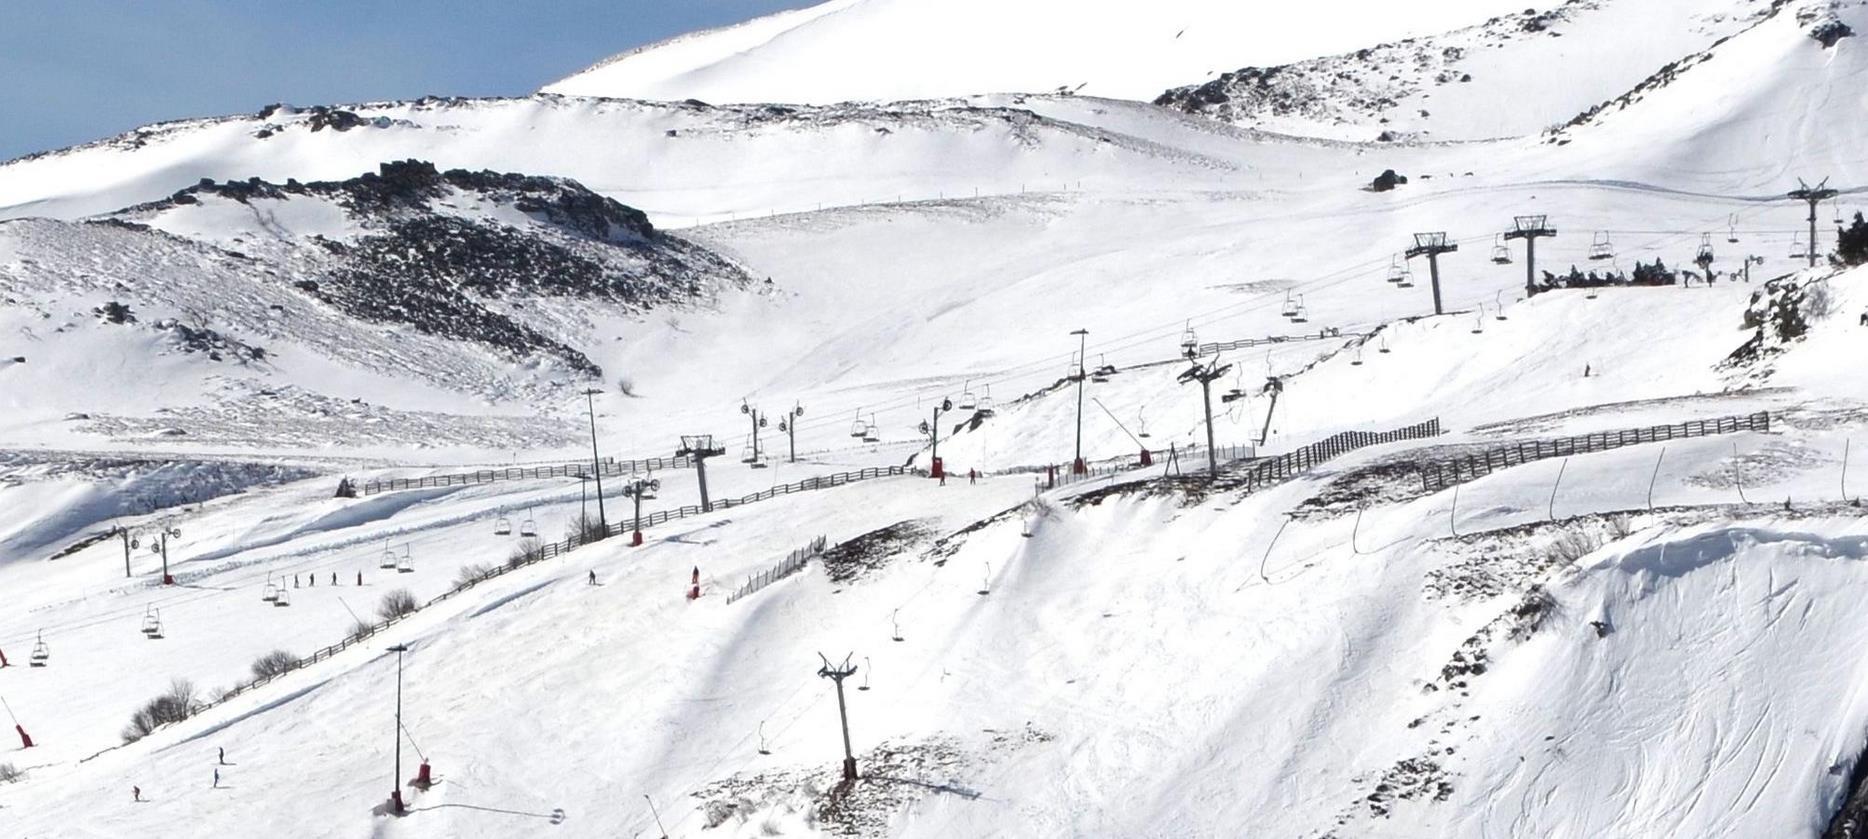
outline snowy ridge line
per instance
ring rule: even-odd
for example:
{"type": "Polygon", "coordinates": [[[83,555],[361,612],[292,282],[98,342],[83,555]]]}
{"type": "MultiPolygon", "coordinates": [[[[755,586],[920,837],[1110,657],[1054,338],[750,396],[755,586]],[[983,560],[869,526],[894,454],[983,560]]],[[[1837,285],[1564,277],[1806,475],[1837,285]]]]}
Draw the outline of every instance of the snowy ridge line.
{"type": "Polygon", "coordinates": [[[791,552],[786,559],[775,566],[748,578],[746,582],[727,597],[726,603],[731,604],[762,589],[779,580],[792,575],[803,569],[810,558],[823,554],[827,544],[827,537],[821,535],[807,545],[791,552]]]}
{"type": "Polygon", "coordinates": [[[1613,431],[1598,432],[1544,441],[1535,441],[1493,448],[1473,455],[1422,465],[1420,471],[1424,490],[1430,493],[1486,476],[1497,470],[1545,459],[1604,451],[1647,443],[1750,431],[1770,432],[1769,412],[1757,412],[1753,414],[1613,431]]]}
{"type": "MultiPolygon", "coordinates": [[[[902,466],[890,466],[811,478],[733,499],[723,499],[712,504],[712,510],[693,505],[657,512],[641,518],[641,526],[648,527],[704,513],[740,506],[794,493],[841,486],[860,481],[908,474],[909,470],[902,466]]],[[[399,615],[359,626],[356,631],[341,641],[315,651],[278,673],[236,685],[209,702],[198,706],[190,716],[198,714],[289,673],[330,658],[388,628],[408,615],[399,615]]],[[[574,536],[565,540],[528,549],[523,556],[514,558],[479,575],[463,580],[454,587],[423,604],[420,611],[445,601],[485,581],[566,553],[589,542],[574,536]]],[[[635,520],[629,519],[610,525],[606,539],[619,536],[635,525],[635,520]]],[[[814,544],[821,553],[824,537],[820,537],[814,544]]]]}
{"type": "MultiPolygon", "coordinates": [[[[516,467],[406,479],[392,479],[366,482],[360,493],[365,496],[385,492],[434,487],[480,484],[501,481],[531,480],[560,477],[583,477],[590,474],[589,468],[579,461],[557,465],[528,468],[516,467]]],[[[685,455],[671,458],[652,458],[640,460],[617,461],[604,458],[600,472],[604,476],[621,476],[634,472],[692,467],[692,460],[685,455]]]]}

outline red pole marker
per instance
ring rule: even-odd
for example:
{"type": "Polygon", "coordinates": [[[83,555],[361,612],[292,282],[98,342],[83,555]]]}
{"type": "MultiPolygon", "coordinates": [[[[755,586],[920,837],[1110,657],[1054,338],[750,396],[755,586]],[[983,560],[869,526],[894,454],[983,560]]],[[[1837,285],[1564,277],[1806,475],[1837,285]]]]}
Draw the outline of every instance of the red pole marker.
{"type": "Polygon", "coordinates": [[[427,761],[423,761],[420,765],[417,776],[411,783],[419,788],[425,789],[432,786],[432,778],[430,765],[427,761]]]}
{"type": "Polygon", "coordinates": [[[687,596],[690,601],[700,598],[700,585],[698,567],[696,566],[693,570],[691,580],[691,586],[687,596]]]}
{"type": "Polygon", "coordinates": [[[22,726],[16,724],[15,728],[22,742],[22,747],[28,749],[34,747],[34,742],[28,733],[24,730],[22,726]]]}
{"type": "Polygon", "coordinates": [[[5,657],[3,650],[0,650],[0,669],[11,665],[10,664],[5,657]]]}
{"type": "Polygon", "coordinates": [[[1153,459],[1151,453],[1146,447],[1141,450],[1140,461],[1140,465],[1144,467],[1151,466],[1153,463],[1153,459]]]}

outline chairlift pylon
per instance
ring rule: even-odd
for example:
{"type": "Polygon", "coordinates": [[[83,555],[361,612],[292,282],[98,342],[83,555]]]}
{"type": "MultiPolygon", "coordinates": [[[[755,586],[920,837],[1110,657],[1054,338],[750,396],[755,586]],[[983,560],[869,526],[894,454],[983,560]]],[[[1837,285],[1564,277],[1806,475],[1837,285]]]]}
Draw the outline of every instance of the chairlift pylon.
{"type": "Polygon", "coordinates": [[[1503,265],[1511,264],[1512,260],[1510,254],[1509,248],[1503,243],[1502,234],[1495,234],[1495,243],[1491,252],[1491,260],[1494,264],[1503,265]]]}
{"type": "Polygon", "coordinates": [[[1607,231],[1596,231],[1588,253],[1588,259],[1596,261],[1613,259],[1614,255],[1613,246],[1607,231]]]}
{"type": "Polygon", "coordinates": [[[29,666],[34,667],[44,667],[48,665],[49,659],[49,647],[43,639],[43,631],[39,630],[36,641],[29,658],[29,666]]]}

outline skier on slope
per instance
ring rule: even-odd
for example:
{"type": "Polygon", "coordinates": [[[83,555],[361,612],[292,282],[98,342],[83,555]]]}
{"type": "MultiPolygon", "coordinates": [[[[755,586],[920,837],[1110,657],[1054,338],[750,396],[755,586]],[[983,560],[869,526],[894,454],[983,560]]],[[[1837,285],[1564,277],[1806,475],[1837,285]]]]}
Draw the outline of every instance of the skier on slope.
{"type": "Polygon", "coordinates": [[[594,570],[588,571],[588,584],[594,586],[598,584],[594,570]]]}
{"type": "Polygon", "coordinates": [[[220,773],[217,766],[213,771],[213,777],[212,788],[219,789],[220,777],[220,773]]]}
{"type": "Polygon", "coordinates": [[[133,786],[133,801],[137,802],[141,802],[142,800],[140,796],[140,786],[133,786]]]}

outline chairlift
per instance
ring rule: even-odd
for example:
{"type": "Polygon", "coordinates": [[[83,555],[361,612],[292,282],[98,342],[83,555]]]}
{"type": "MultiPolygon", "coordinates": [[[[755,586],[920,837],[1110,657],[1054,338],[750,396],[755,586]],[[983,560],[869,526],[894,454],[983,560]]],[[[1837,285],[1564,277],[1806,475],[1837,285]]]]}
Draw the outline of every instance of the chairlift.
{"type": "Polygon", "coordinates": [[[1090,381],[1094,383],[1108,383],[1108,376],[1115,374],[1115,368],[1107,364],[1105,355],[1099,353],[1099,367],[1094,369],[1090,376],[1090,381]]]}
{"type": "Polygon", "coordinates": [[[1290,319],[1294,319],[1299,314],[1300,308],[1298,303],[1291,292],[1287,290],[1287,296],[1285,301],[1281,310],[1281,316],[1290,319]]]}
{"type": "Polygon", "coordinates": [[[34,667],[46,667],[49,660],[49,646],[43,641],[43,634],[42,630],[37,634],[37,639],[29,658],[29,666],[34,667]]]}
{"type": "Polygon", "coordinates": [[[1696,253],[1694,262],[1703,266],[1708,265],[1714,261],[1714,253],[1710,233],[1703,233],[1701,241],[1696,253]]]}
{"type": "Polygon", "coordinates": [[[1397,254],[1392,260],[1391,265],[1387,272],[1386,281],[1393,284],[1402,285],[1408,281],[1409,270],[1402,261],[1401,256],[1397,254]]]}
{"type": "Polygon", "coordinates": [[[288,588],[280,587],[277,592],[277,596],[273,603],[273,607],[289,607],[291,604],[288,588]]]}
{"type": "Polygon", "coordinates": [[[496,518],[494,532],[498,536],[505,536],[512,534],[512,524],[509,518],[505,517],[503,512],[496,518]]]}
{"type": "Polygon", "coordinates": [[[1727,243],[1735,244],[1740,241],[1736,235],[1735,225],[1736,215],[1732,214],[1728,216],[1728,234],[1727,243]]]}
{"type": "Polygon", "coordinates": [[[1505,313],[1502,301],[1502,291],[1495,292],[1495,305],[1496,309],[1495,320],[1504,321],[1508,319],[1505,313]]]}
{"type": "Polygon", "coordinates": [[[396,568],[398,561],[398,557],[386,545],[385,549],[379,562],[379,568],[387,570],[396,568]]]}
{"type": "Polygon", "coordinates": [[[1183,357],[1192,358],[1198,354],[1198,340],[1189,320],[1181,338],[1180,345],[1183,357]]]}
{"type": "MultiPolygon", "coordinates": [[[[396,569],[398,573],[413,573],[415,570],[412,561],[412,547],[405,545],[405,552],[396,565],[396,569]]],[[[529,518],[522,526],[521,531],[522,535],[535,535],[535,533],[528,533],[525,525],[531,523],[529,518]]]]}
{"type": "Polygon", "coordinates": [[[1378,352],[1382,354],[1389,354],[1391,351],[1388,344],[1385,332],[1379,339],[1378,352]]]}
{"type": "Polygon", "coordinates": [[[1834,224],[1839,227],[1845,223],[1843,213],[1840,208],[1839,199],[1833,198],[1831,199],[1834,224]]]}
{"type": "Polygon", "coordinates": [[[1137,419],[1138,425],[1138,437],[1143,438],[1149,438],[1150,435],[1147,429],[1145,416],[1138,413],[1137,419]]]}
{"type": "Polygon", "coordinates": [[[1299,294],[1297,305],[1290,317],[1292,323],[1305,323],[1309,322],[1307,308],[1303,302],[1303,297],[1299,294]]]}
{"type": "Polygon", "coordinates": [[[1491,251],[1491,260],[1494,264],[1503,265],[1511,264],[1512,260],[1510,254],[1509,249],[1503,242],[1501,233],[1495,236],[1495,243],[1491,251]]]}
{"type": "Polygon", "coordinates": [[[963,381],[963,391],[957,401],[956,407],[958,410],[969,411],[975,410],[977,406],[977,399],[970,389],[970,379],[963,381]]]}
{"type": "Polygon", "coordinates": [[[273,583],[269,575],[265,584],[261,601],[269,603],[273,602],[277,599],[280,588],[273,583]]]}
{"type": "Polygon", "coordinates": [[[977,413],[982,416],[987,417],[993,416],[996,412],[996,403],[990,395],[990,386],[986,384],[984,393],[980,396],[977,406],[977,413]]]}
{"type": "Polygon", "coordinates": [[[1800,232],[1793,234],[1793,240],[1790,247],[1789,257],[1795,259],[1800,259],[1808,257],[1808,252],[1804,245],[1800,232]]]}
{"type": "Polygon", "coordinates": [[[1597,231],[1588,252],[1588,259],[1596,261],[1607,260],[1614,258],[1614,252],[1611,240],[1607,231],[1597,231]]]}
{"type": "Polygon", "coordinates": [[[1484,330],[1483,324],[1484,322],[1483,309],[1483,305],[1479,304],[1475,324],[1471,331],[1472,334],[1483,334],[1484,330]]]}
{"type": "Polygon", "coordinates": [[[852,424],[849,434],[853,438],[865,438],[870,434],[867,425],[863,422],[859,408],[856,420],[852,424]]]}
{"type": "Polygon", "coordinates": [[[142,623],[141,633],[151,640],[163,639],[163,626],[158,611],[152,607],[146,607],[146,613],[142,623]]]}
{"type": "Polygon", "coordinates": [[[537,529],[535,520],[532,515],[529,507],[527,518],[521,521],[519,528],[520,535],[523,537],[533,537],[537,535],[537,529]]]}
{"type": "Polygon", "coordinates": [[[1362,346],[1358,345],[1352,360],[1351,363],[1352,366],[1363,366],[1363,350],[1362,346]]]}
{"type": "Polygon", "coordinates": [[[880,441],[875,415],[871,414],[862,439],[866,443],[875,443],[880,441]]]}

